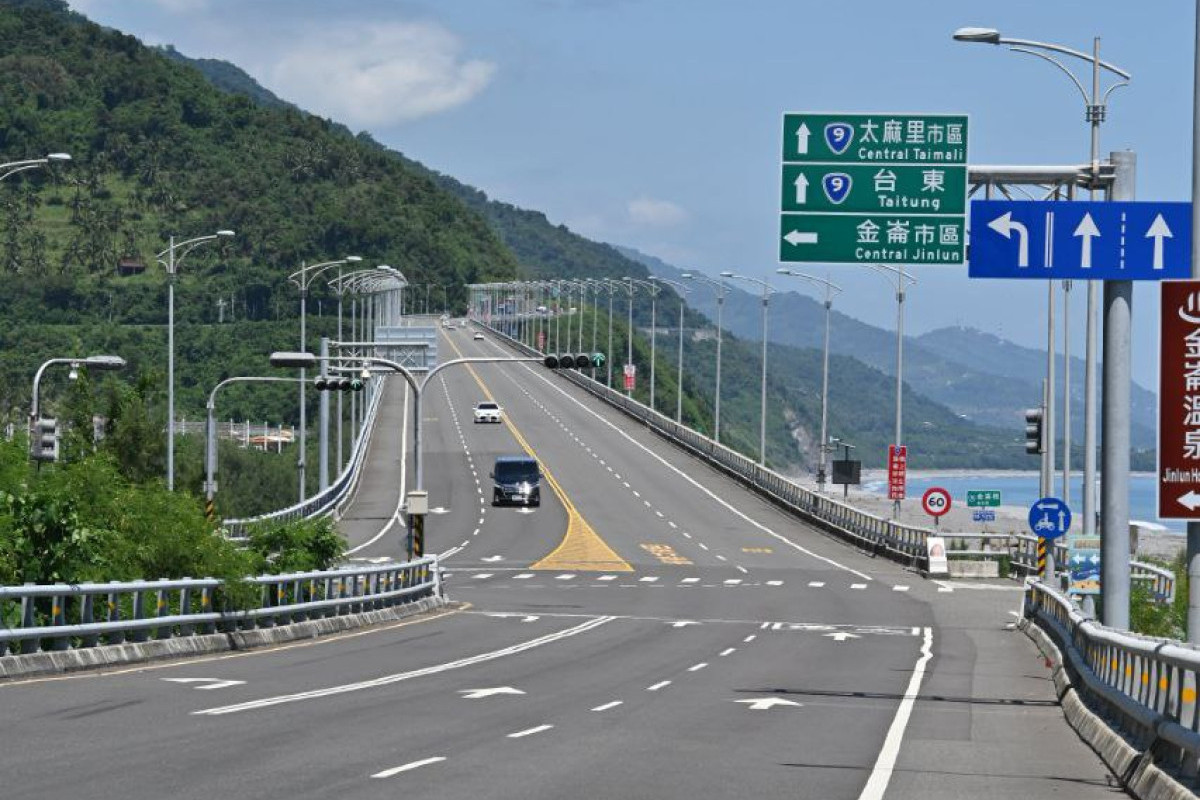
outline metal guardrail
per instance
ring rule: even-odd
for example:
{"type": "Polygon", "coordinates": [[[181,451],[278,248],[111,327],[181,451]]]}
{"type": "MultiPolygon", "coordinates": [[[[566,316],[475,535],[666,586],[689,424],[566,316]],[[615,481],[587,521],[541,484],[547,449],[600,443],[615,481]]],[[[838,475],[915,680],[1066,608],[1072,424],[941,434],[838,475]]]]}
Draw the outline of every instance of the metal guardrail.
{"type": "Polygon", "coordinates": [[[255,608],[229,611],[216,608],[223,604],[223,582],[214,578],[0,587],[0,656],[74,649],[268,627],[383,608],[442,593],[436,555],[406,563],[247,578],[247,582],[258,587],[259,605],[255,608]]]}
{"type": "Polygon", "coordinates": [[[1034,619],[1055,641],[1063,653],[1069,672],[1088,704],[1102,713],[1113,726],[1144,751],[1150,751],[1156,760],[1193,777],[1200,759],[1200,717],[1197,713],[1197,674],[1200,670],[1200,649],[1169,640],[1135,635],[1102,626],[1079,611],[1066,595],[1040,583],[1029,583],[1025,600],[1026,616],[1034,619]]]}
{"type": "MultiPolygon", "coordinates": [[[[838,499],[809,490],[780,474],[759,465],[755,461],[592,379],[580,371],[562,369],[559,373],[602,401],[621,410],[665,438],[675,442],[776,501],[790,508],[804,518],[870,551],[913,565],[928,565],[927,540],[928,536],[940,536],[947,540],[947,557],[952,559],[998,560],[1007,555],[1015,571],[1022,575],[1035,575],[1037,568],[1037,538],[1031,535],[999,533],[960,533],[908,525],[870,514],[838,499]],[[968,542],[979,543],[976,548],[965,547],[968,542]]],[[[1175,577],[1169,570],[1136,561],[1131,563],[1132,580],[1149,583],[1157,601],[1168,601],[1175,596],[1175,577]]],[[[489,326],[491,333],[527,355],[540,356],[544,354],[489,326]]],[[[1054,545],[1056,563],[1065,565],[1068,553],[1065,543],[1058,542],[1054,545]]]]}
{"type": "Polygon", "coordinates": [[[223,520],[222,526],[227,536],[232,539],[246,539],[250,527],[258,523],[313,518],[339,511],[344,500],[352,496],[361,475],[361,469],[375,424],[379,405],[386,388],[381,380],[378,389],[373,391],[364,416],[364,423],[354,443],[349,460],[336,480],[324,490],[300,503],[279,510],[248,518],[223,520]]]}

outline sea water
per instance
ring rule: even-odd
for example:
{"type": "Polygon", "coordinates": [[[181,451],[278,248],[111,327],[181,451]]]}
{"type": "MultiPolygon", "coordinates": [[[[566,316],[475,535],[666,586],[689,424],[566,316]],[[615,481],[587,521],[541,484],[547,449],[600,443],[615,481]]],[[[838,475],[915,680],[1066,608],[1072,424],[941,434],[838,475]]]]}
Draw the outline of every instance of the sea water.
{"type": "MultiPolygon", "coordinates": [[[[999,490],[1001,494],[1001,505],[1028,508],[1040,496],[1038,472],[996,472],[974,475],[959,472],[937,473],[922,473],[908,475],[907,492],[909,498],[919,499],[928,488],[936,486],[949,490],[955,506],[966,507],[968,490],[999,490]]],[[[1129,483],[1129,501],[1130,519],[1161,524],[1174,533],[1186,534],[1186,522],[1181,520],[1158,520],[1155,475],[1151,473],[1131,473],[1129,483]]],[[[1082,476],[1074,475],[1071,483],[1068,504],[1074,515],[1073,527],[1079,524],[1082,511],[1082,476]]],[[[862,489],[880,494],[886,494],[887,488],[886,479],[864,481],[862,489]]],[[[1052,496],[1063,498],[1061,472],[1053,483],[1052,496]]],[[[1097,488],[1097,512],[1099,512],[1099,489],[1097,488]]]]}

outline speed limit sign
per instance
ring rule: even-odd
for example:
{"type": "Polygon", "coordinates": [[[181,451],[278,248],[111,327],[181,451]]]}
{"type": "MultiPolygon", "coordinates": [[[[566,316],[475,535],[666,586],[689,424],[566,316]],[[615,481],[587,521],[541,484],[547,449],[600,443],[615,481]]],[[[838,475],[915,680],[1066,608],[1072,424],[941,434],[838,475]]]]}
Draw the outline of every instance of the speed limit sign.
{"type": "Polygon", "coordinates": [[[952,505],[951,494],[946,490],[939,487],[931,487],[922,495],[922,508],[927,514],[936,518],[948,513],[952,505]]]}

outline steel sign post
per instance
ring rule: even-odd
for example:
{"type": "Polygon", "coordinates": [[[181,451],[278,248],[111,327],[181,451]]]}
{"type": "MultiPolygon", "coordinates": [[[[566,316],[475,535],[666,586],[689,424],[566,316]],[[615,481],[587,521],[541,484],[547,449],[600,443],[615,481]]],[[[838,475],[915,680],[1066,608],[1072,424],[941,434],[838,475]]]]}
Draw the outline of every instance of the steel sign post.
{"type": "Polygon", "coordinates": [[[1165,282],[1161,284],[1162,303],[1160,337],[1159,431],[1157,476],[1158,498],[1158,517],[1165,519],[1200,520],[1200,280],[1165,282]]]}
{"type": "Polygon", "coordinates": [[[780,262],[919,264],[962,265],[965,261],[965,218],[967,183],[967,117],[963,115],[892,113],[792,113],[784,115],[782,155],[779,245],[780,262]]]}

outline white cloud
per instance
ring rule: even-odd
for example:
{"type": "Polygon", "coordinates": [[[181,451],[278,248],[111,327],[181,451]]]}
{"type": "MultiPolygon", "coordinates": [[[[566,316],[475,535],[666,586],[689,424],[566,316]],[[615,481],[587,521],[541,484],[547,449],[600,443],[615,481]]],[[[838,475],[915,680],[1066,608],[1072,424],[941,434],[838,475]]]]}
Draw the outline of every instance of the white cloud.
{"type": "Polygon", "coordinates": [[[468,102],[486,88],[496,71],[496,65],[482,60],[463,60],[461,42],[454,34],[434,23],[386,23],[320,30],[294,41],[269,70],[271,89],[300,106],[353,126],[384,127],[437,114],[468,102]]]}
{"type": "Polygon", "coordinates": [[[639,225],[662,227],[678,225],[687,219],[687,214],[681,207],[669,201],[642,197],[631,200],[627,205],[628,214],[632,222],[639,225]]]}

